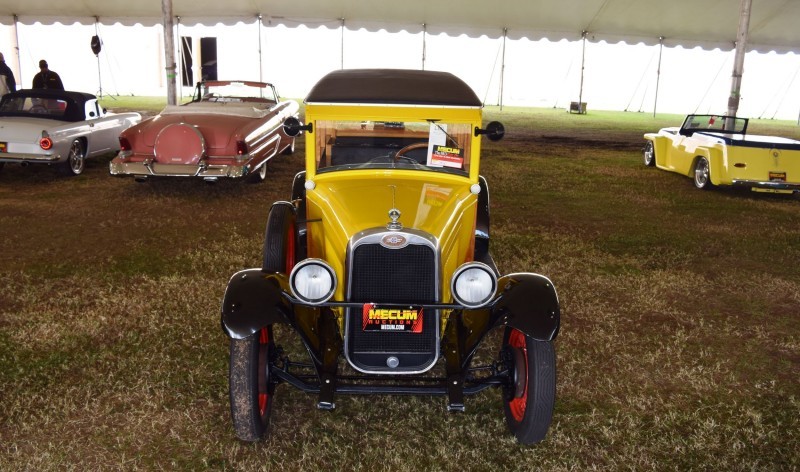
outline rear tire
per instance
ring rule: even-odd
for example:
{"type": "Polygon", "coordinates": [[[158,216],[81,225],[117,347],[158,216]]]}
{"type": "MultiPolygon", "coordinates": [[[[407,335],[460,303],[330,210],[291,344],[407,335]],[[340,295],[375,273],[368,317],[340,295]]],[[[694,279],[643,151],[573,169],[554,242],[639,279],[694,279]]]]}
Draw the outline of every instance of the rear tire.
{"type": "Polygon", "coordinates": [[[268,432],[276,383],[270,376],[270,366],[275,362],[276,350],[272,335],[272,327],[269,326],[244,339],[230,339],[229,391],[232,421],[236,436],[243,441],[253,442],[263,439],[268,432]]]}
{"type": "Polygon", "coordinates": [[[704,157],[698,157],[695,163],[694,170],[694,184],[699,189],[705,190],[710,189],[713,185],[710,178],[710,168],[708,160],[704,157]]]}
{"type": "Polygon", "coordinates": [[[259,183],[263,182],[266,178],[267,172],[267,162],[264,162],[255,172],[251,173],[248,177],[248,181],[251,183],[259,183]]]}
{"type": "Polygon", "coordinates": [[[508,366],[512,378],[504,390],[504,408],[507,426],[521,444],[536,444],[545,438],[551,422],[555,402],[556,386],[556,362],[552,341],[537,341],[513,328],[506,328],[503,340],[503,358],[508,366]]]}
{"type": "Polygon", "coordinates": [[[283,155],[292,155],[295,151],[295,147],[296,143],[295,142],[296,138],[292,137],[290,145],[285,148],[282,152],[283,155]]]}
{"type": "Polygon", "coordinates": [[[66,161],[62,163],[60,169],[64,175],[76,176],[81,174],[85,167],[85,151],[83,143],[80,139],[75,139],[71,144],[67,159],[66,161]]]}
{"type": "Polygon", "coordinates": [[[297,261],[297,246],[296,242],[294,208],[290,202],[280,202],[273,205],[270,210],[267,222],[263,248],[262,271],[266,273],[282,273],[289,274],[297,261]]]}

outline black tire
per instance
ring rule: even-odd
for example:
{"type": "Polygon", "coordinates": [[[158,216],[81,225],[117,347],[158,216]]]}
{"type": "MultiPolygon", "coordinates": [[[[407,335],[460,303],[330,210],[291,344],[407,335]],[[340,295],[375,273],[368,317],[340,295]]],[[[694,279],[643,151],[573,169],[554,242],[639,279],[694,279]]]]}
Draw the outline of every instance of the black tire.
{"type": "Polygon", "coordinates": [[[292,137],[290,145],[285,148],[282,152],[283,155],[291,155],[295,152],[295,148],[296,144],[295,141],[296,137],[292,137]]]}
{"type": "Polygon", "coordinates": [[[244,441],[252,442],[262,440],[268,432],[276,383],[270,374],[270,366],[275,362],[276,350],[273,338],[272,327],[269,326],[244,339],[230,339],[229,392],[232,422],[237,437],[244,441]]]}
{"type": "Polygon", "coordinates": [[[512,328],[506,328],[503,340],[503,357],[510,370],[511,380],[504,390],[504,408],[507,426],[521,444],[536,444],[545,438],[551,422],[555,402],[556,386],[556,363],[553,345],[551,341],[537,341],[512,328]]]}
{"type": "Polygon", "coordinates": [[[263,182],[266,178],[268,168],[267,166],[267,162],[264,162],[255,172],[251,173],[248,177],[248,182],[253,183],[259,183],[263,182]]]}
{"type": "Polygon", "coordinates": [[[710,168],[708,160],[704,157],[698,157],[695,163],[693,171],[693,179],[695,186],[699,189],[706,190],[714,186],[711,182],[710,173],[710,168]]]}
{"type": "Polygon", "coordinates": [[[74,176],[80,175],[83,171],[85,167],[85,148],[82,141],[79,139],[75,139],[71,144],[67,159],[66,161],[61,164],[61,170],[65,175],[74,176]]]}
{"type": "Polygon", "coordinates": [[[655,154],[653,142],[648,140],[645,145],[643,152],[643,160],[645,165],[650,167],[655,166],[656,161],[655,158],[655,154]]]}
{"type": "Polygon", "coordinates": [[[0,162],[0,170],[1,172],[5,164],[4,162],[0,162]]]}
{"type": "Polygon", "coordinates": [[[267,222],[262,253],[262,271],[266,273],[289,273],[297,260],[297,251],[294,208],[290,202],[277,202],[271,207],[267,222]]]}
{"type": "MultiPolygon", "coordinates": [[[[268,326],[253,335],[241,340],[230,339],[229,390],[232,420],[237,437],[244,441],[252,442],[262,440],[268,433],[273,400],[277,381],[270,376],[269,369],[277,357],[273,335],[272,326],[268,326]]],[[[278,202],[271,207],[268,218],[264,244],[262,271],[267,272],[289,272],[294,261],[294,255],[286,254],[294,249],[294,232],[293,228],[294,214],[292,205],[287,202],[278,202]]]]}

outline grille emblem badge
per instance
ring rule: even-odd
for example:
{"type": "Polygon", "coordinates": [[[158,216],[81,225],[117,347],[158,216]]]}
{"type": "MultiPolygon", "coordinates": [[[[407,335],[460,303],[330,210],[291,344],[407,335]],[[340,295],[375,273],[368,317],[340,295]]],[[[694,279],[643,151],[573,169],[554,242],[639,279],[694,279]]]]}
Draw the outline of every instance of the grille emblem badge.
{"type": "Polygon", "coordinates": [[[405,247],[408,243],[407,238],[402,235],[398,234],[388,234],[383,236],[381,240],[381,245],[390,249],[397,249],[405,247]]]}

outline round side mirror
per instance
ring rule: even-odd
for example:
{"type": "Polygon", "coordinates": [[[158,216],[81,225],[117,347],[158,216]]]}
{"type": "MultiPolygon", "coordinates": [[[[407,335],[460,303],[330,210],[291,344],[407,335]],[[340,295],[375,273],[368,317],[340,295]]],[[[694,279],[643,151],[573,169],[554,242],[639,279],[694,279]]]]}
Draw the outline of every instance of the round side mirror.
{"type": "Polygon", "coordinates": [[[288,136],[293,137],[297,136],[303,131],[312,132],[312,124],[303,125],[296,117],[290,117],[285,120],[283,125],[284,131],[288,136]]]}
{"type": "Polygon", "coordinates": [[[503,124],[497,121],[491,121],[484,129],[475,127],[475,136],[477,136],[485,134],[489,140],[494,141],[498,141],[504,137],[505,132],[503,124]]]}

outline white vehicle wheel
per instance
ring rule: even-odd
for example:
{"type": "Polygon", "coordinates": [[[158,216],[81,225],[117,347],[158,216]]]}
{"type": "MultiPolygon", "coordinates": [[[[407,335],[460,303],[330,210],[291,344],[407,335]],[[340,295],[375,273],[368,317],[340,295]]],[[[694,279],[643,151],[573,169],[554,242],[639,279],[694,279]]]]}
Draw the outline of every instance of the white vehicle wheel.
{"type": "Polygon", "coordinates": [[[75,139],[71,144],[67,160],[62,165],[62,170],[66,175],[75,176],[80,175],[83,171],[85,167],[85,152],[83,144],[79,139],[75,139]]]}
{"type": "Polygon", "coordinates": [[[267,162],[264,162],[259,169],[249,175],[249,182],[254,183],[258,183],[262,182],[266,179],[267,171],[267,162]]]}
{"type": "Polygon", "coordinates": [[[655,166],[655,155],[654,146],[652,141],[647,141],[645,146],[643,150],[643,158],[645,166],[655,166]]]}
{"type": "Polygon", "coordinates": [[[295,151],[295,138],[293,137],[289,146],[285,147],[281,154],[288,155],[292,155],[295,151]]]}
{"type": "Polygon", "coordinates": [[[699,157],[695,163],[694,172],[694,182],[695,186],[699,189],[709,189],[712,185],[710,178],[710,168],[709,163],[707,159],[703,157],[699,157]]]}

